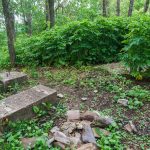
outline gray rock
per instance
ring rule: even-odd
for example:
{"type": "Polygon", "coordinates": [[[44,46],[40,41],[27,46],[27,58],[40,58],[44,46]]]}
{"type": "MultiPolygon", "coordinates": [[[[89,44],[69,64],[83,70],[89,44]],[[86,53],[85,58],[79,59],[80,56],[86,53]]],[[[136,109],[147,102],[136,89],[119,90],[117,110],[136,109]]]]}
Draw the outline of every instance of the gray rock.
{"type": "Polygon", "coordinates": [[[58,102],[57,99],[57,93],[55,90],[51,89],[48,87],[42,85],[38,85],[32,88],[6,98],[0,101],[0,121],[4,120],[6,118],[11,121],[22,120],[29,119],[35,116],[36,115],[33,111],[33,106],[37,106],[43,103],[44,103],[48,102],[52,104],[56,104],[58,102]]]}
{"type": "Polygon", "coordinates": [[[98,93],[98,90],[94,90],[94,93],[98,93]]]}
{"type": "Polygon", "coordinates": [[[99,115],[95,112],[87,111],[83,113],[82,113],[80,118],[83,120],[91,121],[91,122],[99,119],[99,115]]]}
{"type": "Polygon", "coordinates": [[[71,145],[76,146],[77,146],[82,143],[80,137],[71,137],[69,138],[71,142],[71,145]]]}
{"type": "Polygon", "coordinates": [[[64,95],[60,93],[56,95],[58,96],[56,97],[63,98],[64,96],[64,95]]]}
{"type": "Polygon", "coordinates": [[[67,112],[67,121],[75,121],[80,120],[80,111],[78,110],[70,110],[68,111],[67,112]]]}
{"type": "Polygon", "coordinates": [[[54,127],[49,131],[52,133],[54,133],[61,130],[56,126],[54,127]]]}
{"type": "Polygon", "coordinates": [[[67,135],[71,134],[76,128],[76,123],[74,122],[65,122],[62,126],[61,128],[62,132],[66,134],[67,135]]]}
{"type": "Polygon", "coordinates": [[[47,145],[49,148],[53,145],[52,144],[54,141],[55,140],[53,136],[51,139],[50,137],[47,141],[47,145]]]}
{"type": "Polygon", "coordinates": [[[118,103],[123,106],[128,106],[128,100],[126,99],[118,99],[118,103]]]}
{"type": "Polygon", "coordinates": [[[83,128],[83,123],[82,122],[78,122],[76,123],[76,127],[78,130],[82,130],[83,128]]]}
{"type": "Polygon", "coordinates": [[[99,118],[95,121],[94,125],[101,127],[106,127],[110,125],[114,125],[115,123],[115,122],[111,117],[105,116],[99,116],[99,118]]]}
{"type": "Polygon", "coordinates": [[[83,101],[87,101],[89,99],[85,97],[84,97],[80,99],[83,101]]]}
{"type": "Polygon", "coordinates": [[[132,121],[128,121],[130,122],[124,126],[124,129],[129,132],[132,133],[132,132],[135,133],[137,132],[137,130],[135,126],[132,121]]]}
{"type": "Polygon", "coordinates": [[[6,91],[8,87],[14,85],[16,83],[22,83],[26,81],[27,81],[27,75],[22,72],[19,72],[13,71],[11,72],[6,72],[0,73],[0,82],[2,86],[2,88],[5,92],[6,91]]]}
{"type": "Polygon", "coordinates": [[[58,131],[54,133],[54,139],[58,142],[60,142],[64,144],[69,145],[70,143],[70,139],[63,133],[59,131],[58,131]]]}
{"type": "Polygon", "coordinates": [[[93,133],[92,129],[89,124],[84,124],[82,134],[82,141],[85,143],[95,143],[96,145],[96,140],[93,133]]]}

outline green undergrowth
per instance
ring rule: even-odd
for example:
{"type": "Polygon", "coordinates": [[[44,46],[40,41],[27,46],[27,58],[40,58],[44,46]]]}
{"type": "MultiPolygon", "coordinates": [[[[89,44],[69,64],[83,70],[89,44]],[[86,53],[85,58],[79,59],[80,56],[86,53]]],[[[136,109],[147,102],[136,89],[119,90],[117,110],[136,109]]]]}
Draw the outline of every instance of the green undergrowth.
{"type": "MultiPolygon", "coordinates": [[[[37,116],[33,119],[29,121],[20,121],[13,123],[15,122],[8,122],[6,121],[2,124],[6,126],[7,124],[7,128],[5,128],[5,132],[4,133],[0,138],[0,150],[9,150],[7,149],[16,150],[24,150],[21,140],[23,138],[29,138],[33,137],[37,138],[36,142],[34,146],[34,149],[45,150],[59,150],[59,149],[51,147],[51,148],[48,147],[46,143],[46,142],[48,138],[48,134],[50,130],[54,125],[54,122],[57,118],[62,117],[63,117],[66,110],[65,106],[61,104],[58,104],[58,106],[53,106],[49,103],[43,103],[42,106],[35,106],[33,107],[33,111],[36,115],[37,116]],[[44,119],[47,115],[48,117],[48,119],[46,120],[44,119]]],[[[28,150],[33,149],[30,147],[28,147],[28,150]]]]}
{"type": "MultiPolygon", "coordinates": [[[[126,67],[130,68],[130,72],[132,76],[136,77],[136,79],[141,80],[145,77],[149,79],[150,69],[150,45],[149,43],[150,39],[149,34],[150,30],[149,29],[150,21],[149,16],[145,15],[135,16],[129,18],[115,17],[105,18],[101,17],[97,18],[93,21],[84,20],[80,21],[75,21],[62,26],[57,26],[50,30],[46,30],[40,33],[29,38],[25,36],[21,35],[17,39],[16,43],[17,65],[22,66],[48,66],[48,65],[60,67],[61,66],[75,66],[79,67],[83,65],[87,65],[105,63],[116,62],[122,60],[126,67]]],[[[0,68],[5,68],[10,66],[8,54],[8,51],[6,47],[1,47],[1,53],[0,68]]]]}
{"type": "MultiPolygon", "coordinates": [[[[148,85],[135,85],[134,81],[130,80],[123,76],[111,74],[100,66],[83,66],[77,68],[71,67],[59,68],[51,68],[47,67],[41,68],[29,68],[29,67],[21,69],[24,72],[28,74],[29,78],[29,86],[35,85],[38,83],[44,83],[49,86],[54,88],[56,87],[60,87],[60,91],[65,97],[61,100],[61,104],[56,107],[49,104],[42,104],[41,107],[34,106],[32,110],[36,113],[36,117],[32,120],[28,121],[22,121],[15,123],[8,123],[9,128],[8,128],[0,139],[0,145],[4,150],[10,149],[14,149],[22,150],[22,146],[20,140],[22,138],[35,137],[39,137],[34,149],[49,150],[45,146],[45,142],[47,138],[47,133],[52,127],[56,125],[57,119],[65,117],[65,113],[71,102],[71,107],[74,106],[80,102],[79,109],[84,111],[88,108],[91,110],[101,111],[104,115],[112,116],[115,120],[118,126],[105,128],[112,133],[108,136],[103,135],[100,133],[101,138],[96,142],[100,149],[113,150],[119,150],[127,148],[133,144],[144,150],[148,145],[148,138],[146,128],[146,124],[149,120],[145,116],[149,115],[148,114],[147,106],[150,100],[149,87],[148,85]],[[129,120],[139,123],[135,125],[140,130],[141,134],[132,134],[126,132],[123,128],[124,125],[128,123],[129,120]],[[118,99],[128,99],[129,103],[127,107],[123,107],[117,103],[118,99]],[[79,91],[89,99],[85,102],[81,102],[79,96],[78,93],[79,91]],[[92,102],[100,107],[91,108],[91,103],[87,103],[92,102]],[[109,100],[110,103],[102,104],[109,100]],[[102,108],[100,104],[104,105],[102,108]]],[[[19,92],[19,87],[14,90],[19,92]]],[[[58,149],[52,148],[50,150],[56,150],[58,149]]]]}

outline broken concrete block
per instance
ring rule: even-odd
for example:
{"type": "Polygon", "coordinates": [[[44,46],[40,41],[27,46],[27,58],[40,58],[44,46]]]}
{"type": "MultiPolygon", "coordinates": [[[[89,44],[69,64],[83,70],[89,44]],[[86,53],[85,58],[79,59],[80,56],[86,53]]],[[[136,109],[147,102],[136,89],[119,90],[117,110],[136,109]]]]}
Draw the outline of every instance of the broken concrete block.
{"type": "Polygon", "coordinates": [[[60,142],[67,145],[70,145],[70,141],[69,137],[68,137],[63,133],[59,131],[58,131],[54,133],[54,139],[58,142],[60,142]]]}
{"type": "Polygon", "coordinates": [[[92,143],[96,144],[96,140],[93,133],[92,129],[89,124],[84,124],[83,128],[82,137],[82,141],[85,143],[92,143]]]}
{"type": "Polygon", "coordinates": [[[124,129],[129,132],[132,133],[132,132],[135,133],[137,132],[137,130],[135,126],[132,121],[128,121],[130,122],[124,126],[124,129]]]}
{"type": "Polygon", "coordinates": [[[46,102],[50,102],[52,104],[56,104],[57,102],[57,92],[54,90],[49,88],[42,85],[39,85],[25,91],[19,93],[15,95],[13,95],[7,98],[0,101],[0,122],[3,122],[3,120],[10,120],[12,121],[29,119],[36,115],[35,114],[33,111],[33,106],[37,106],[41,104],[42,103],[46,102]]]}
{"type": "Polygon", "coordinates": [[[73,121],[80,120],[80,111],[78,110],[70,110],[68,111],[67,112],[67,121],[73,121]]]}
{"type": "Polygon", "coordinates": [[[49,131],[54,134],[56,132],[61,130],[56,126],[54,127],[49,131]]]}
{"type": "Polygon", "coordinates": [[[4,90],[5,90],[10,86],[14,85],[15,83],[19,83],[17,84],[22,83],[26,81],[27,81],[27,75],[21,72],[2,72],[4,73],[0,73],[0,81],[1,89],[4,90]]]}
{"type": "Polygon", "coordinates": [[[85,120],[89,121],[93,122],[91,121],[98,120],[99,119],[99,115],[95,112],[89,111],[87,111],[81,114],[81,120],[85,120]]]}
{"type": "Polygon", "coordinates": [[[62,132],[67,135],[71,134],[76,128],[76,123],[74,122],[67,122],[63,123],[63,124],[61,128],[62,132]]]}
{"type": "Polygon", "coordinates": [[[95,126],[102,127],[106,127],[110,125],[115,125],[115,120],[114,122],[113,118],[106,116],[100,116],[99,114],[99,117],[94,123],[95,126]]]}

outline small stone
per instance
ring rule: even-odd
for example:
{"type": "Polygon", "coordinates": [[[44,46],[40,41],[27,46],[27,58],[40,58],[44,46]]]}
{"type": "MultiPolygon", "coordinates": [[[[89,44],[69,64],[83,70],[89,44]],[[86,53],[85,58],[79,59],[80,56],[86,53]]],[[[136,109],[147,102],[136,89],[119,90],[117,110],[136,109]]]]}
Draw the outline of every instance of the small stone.
{"type": "Polygon", "coordinates": [[[56,97],[63,98],[64,96],[64,95],[60,93],[56,95],[58,96],[56,97]]]}
{"type": "Polygon", "coordinates": [[[80,120],[80,111],[78,110],[70,110],[68,111],[67,112],[67,121],[73,121],[80,120]]]}
{"type": "Polygon", "coordinates": [[[120,104],[123,106],[128,106],[128,100],[126,99],[119,99],[118,102],[120,104]]]}
{"type": "Polygon", "coordinates": [[[85,97],[84,97],[80,99],[83,101],[87,101],[89,99],[85,97]]]}
{"type": "Polygon", "coordinates": [[[82,141],[85,143],[92,143],[96,144],[96,140],[93,133],[92,129],[89,124],[84,124],[82,134],[82,141]]]}
{"type": "Polygon", "coordinates": [[[60,142],[54,142],[54,146],[58,148],[62,148],[60,149],[65,150],[66,147],[65,144],[64,144],[60,142]]]}
{"type": "Polygon", "coordinates": [[[63,133],[59,131],[58,131],[54,133],[54,138],[55,140],[64,144],[69,145],[70,143],[70,141],[68,137],[63,133]]]}
{"type": "Polygon", "coordinates": [[[76,122],[76,127],[78,130],[82,130],[83,129],[83,125],[82,122],[78,122],[77,124],[76,122]]]}
{"type": "Polygon", "coordinates": [[[98,93],[98,90],[94,90],[94,93],[98,93]]]}
{"type": "Polygon", "coordinates": [[[110,117],[106,116],[98,116],[100,117],[96,120],[95,125],[101,127],[106,127],[110,125],[112,125],[116,122],[110,117]]]}
{"type": "Polygon", "coordinates": [[[92,122],[93,121],[99,119],[99,115],[95,112],[87,111],[81,114],[81,119],[83,120],[87,120],[92,122]]]}
{"type": "Polygon", "coordinates": [[[61,130],[56,126],[54,127],[49,131],[52,133],[54,133],[61,130]]]}
{"type": "Polygon", "coordinates": [[[92,143],[87,143],[89,144],[85,144],[83,145],[79,148],[76,150],[98,150],[96,145],[92,143]]]}
{"type": "Polygon", "coordinates": [[[29,147],[33,148],[37,140],[38,139],[34,137],[32,138],[22,138],[21,141],[24,148],[25,149],[27,149],[29,147]]]}
{"type": "Polygon", "coordinates": [[[137,130],[135,126],[132,121],[129,121],[130,125],[134,132],[137,132],[137,130]]]}
{"type": "Polygon", "coordinates": [[[136,133],[137,131],[137,130],[135,126],[132,121],[131,122],[130,120],[128,124],[124,126],[124,129],[131,133],[134,132],[132,133],[136,133]]]}
{"type": "Polygon", "coordinates": [[[55,139],[53,138],[55,137],[48,139],[47,141],[47,145],[50,149],[52,143],[53,143],[55,139]]]}
{"type": "Polygon", "coordinates": [[[71,137],[69,138],[71,142],[71,145],[75,146],[79,146],[77,145],[81,144],[81,140],[80,137],[71,137]]]}
{"type": "Polygon", "coordinates": [[[76,128],[76,123],[74,122],[66,122],[62,125],[61,129],[63,132],[64,133],[67,135],[71,134],[76,128]]]}
{"type": "Polygon", "coordinates": [[[77,132],[75,132],[75,137],[79,138],[81,141],[81,134],[77,132]]]}

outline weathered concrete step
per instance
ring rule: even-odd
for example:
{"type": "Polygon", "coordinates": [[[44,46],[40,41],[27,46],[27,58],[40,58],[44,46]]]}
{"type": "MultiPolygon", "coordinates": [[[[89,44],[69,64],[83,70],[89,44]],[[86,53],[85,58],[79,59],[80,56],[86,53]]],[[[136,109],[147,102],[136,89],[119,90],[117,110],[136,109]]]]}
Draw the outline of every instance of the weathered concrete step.
{"type": "Polygon", "coordinates": [[[16,71],[12,72],[4,72],[0,73],[0,82],[1,88],[2,90],[6,90],[7,88],[15,83],[21,83],[27,81],[27,75],[21,72],[17,72],[16,71]]]}
{"type": "Polygon", "coordinates": [[[7,119],[12,121],[29,119],[33,117],[35,114],[33,111],[33,106],[35,106],[40,105],[40,104],[45,102],[49,102],[53,104],[57,103],[57,92],[54,90],[49,88],[42,85],[38,85],[38,86],[32,88],[17,94],[9,97],[0,101],[0,121],[1,123],[7,119]]]}

